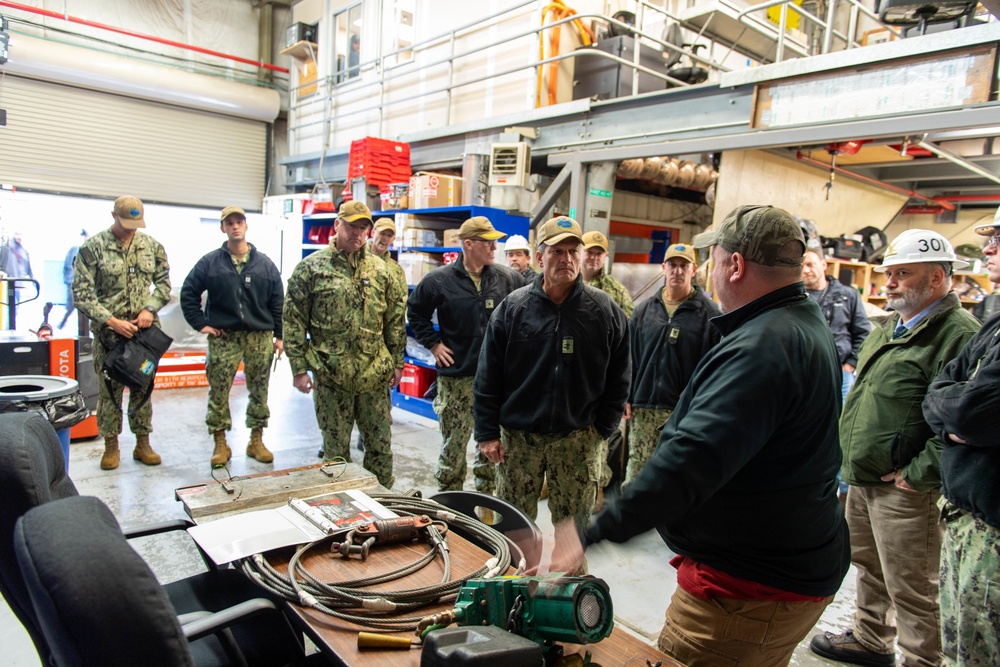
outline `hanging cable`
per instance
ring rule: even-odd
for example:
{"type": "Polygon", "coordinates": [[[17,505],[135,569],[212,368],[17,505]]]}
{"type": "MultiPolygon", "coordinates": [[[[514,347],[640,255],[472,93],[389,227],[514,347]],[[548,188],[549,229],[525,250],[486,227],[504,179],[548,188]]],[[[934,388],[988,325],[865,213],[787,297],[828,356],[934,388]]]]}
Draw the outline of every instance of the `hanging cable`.
{"type": "Polygon", "coordinates": [[[423,616],[393,616],[453,598],[468,579],[493,577],[505,574],[511,566],[511,549],[518,555],[517,574],[522,573],[526,567],[526,557],[516,544],[486,524],[474,518],[456,513],[435,502],[408,496],[371,493],[371,497],[401,516],[428,517],[432,523],[426,528],[429,549],[410,563],[384,574],[336,582],[325,582],[309,572],[302,561],[306,553],[339,537],[334,535],[299,547],[289,561],[286,573],[279,572],[260,553],[238,561],[236,566],[257,585],[282,598],[345,621],[380,630],[399,631],[414,631],[423,616]],[[445,532],[452,527],[457,527],[480,543],[486,545],[491,556],[476,570],[451,582],[451,563],[445,532]],[[428,586],[391,591],[385,590],[370,590],[369,587],[400,580],[426,566],[439,556],[443,563],[443,575],[439,583],[428,586]]]}

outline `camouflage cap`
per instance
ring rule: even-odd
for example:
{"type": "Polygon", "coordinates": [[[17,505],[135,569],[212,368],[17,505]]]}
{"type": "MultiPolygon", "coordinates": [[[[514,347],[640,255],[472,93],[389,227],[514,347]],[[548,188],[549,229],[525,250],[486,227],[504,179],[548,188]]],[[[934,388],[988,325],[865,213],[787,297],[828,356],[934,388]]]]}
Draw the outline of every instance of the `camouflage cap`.
{"type": "Polygon", "coordinates": [[[738,207],[729,214],[716,229],[697,235],[692,245],[697,248],[719,245],[732,254],[738,252],[749,262],[767,266],[801,266],[806,246],[801,226],[793,217],[783,210],[772,206],[754,205],[744,205],[738,207]],[[789,241],[798,241],[803,249],[793,257],[781,257],[780,252],[789,241]]]}
{"type": "Polygon", "coordinates": [[[673,258],[682,258],[693,264],[697,264],[697,259],[693,245],[680,243],[669,246],[665,254],[664,261],[665,262],[673,258]]]}
{"type": "Polygon", "coordinates": [[[338,219],[347,222],[352,222],[363,219],[372,222],[372,216],[369,208],[361,201],[352,200],[342,203],[339,209],[338,215],[338,219]]]}
{"type": "Polygon", "coordinates": [[[539,246],[543,244],[550,246],[557,244],[566,239],[574,238],[583,244],[583,234],[580,225],[573,219],[564,216],[560,216],[551,219],[542,224],[538,229],[536,233],[536,242],[539,246]]]}
{"type": "Polygon", "coordinates": [[[508,235],[495,229],[490,220],[484,216],[476,216],[466,220],[459,228],[459,238],[463,240],[479,238],[490,241],[503,239],[508,235]]]}
{"type": "Polygon", "coordinates": [[[608,252],[608,239],[605,235],[598,231],[591,231],[584,234],[582,238],[585,250],[592,248],[600,248],[606,252],[608,252]]]}
{"type": "Polygon", "coordinates": [[[391,231],[393,235],[396,235],[396,227],[393,218],[383,217],[377,220],[374,225],[374,232],[378,233],[385,230],[391,231]]]}
{"type": "Polygon", "coordinates": [[[220,222],[224,222],[230,215],[237,214],[245,220],[246,216],[245,211],[241,208],[237,206],[228,206],[223,209],[220,215],[220,222]]]}
{"type": "Polygon", "coordinates": [[[133,196],[125,195],[117,198],[115,201],[113,210],[120,223],[124,228],[132,230],[146,227],[144,220],[144,206],[140,199],[133,196]]]}

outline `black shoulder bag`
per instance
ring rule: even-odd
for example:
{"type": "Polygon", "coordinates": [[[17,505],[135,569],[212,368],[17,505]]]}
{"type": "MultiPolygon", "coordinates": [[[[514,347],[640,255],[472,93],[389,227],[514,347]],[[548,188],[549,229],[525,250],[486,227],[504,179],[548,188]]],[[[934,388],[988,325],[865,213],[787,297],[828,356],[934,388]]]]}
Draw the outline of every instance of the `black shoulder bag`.
{"type": "Polygon", "coordinates": [[[102,369],[108,391],[113,395],[111,381],[117,382],[129,388],[133,395],[129,402],[128,416],[132,417],[150,400],[154,385],[154,379],[160,359],[174,341],[155,325],[139,330],[130,338],[121,338],[105,358],[102,369]]]}

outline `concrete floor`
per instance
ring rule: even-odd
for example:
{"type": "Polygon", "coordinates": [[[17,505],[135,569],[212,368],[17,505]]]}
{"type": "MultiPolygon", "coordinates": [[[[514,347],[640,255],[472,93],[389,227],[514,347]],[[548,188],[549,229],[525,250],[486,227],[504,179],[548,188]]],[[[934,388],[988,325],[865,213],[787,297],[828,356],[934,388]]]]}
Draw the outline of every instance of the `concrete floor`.
{"type": "MultiPolygon", "coordinates": [[[[211,437],[205,432],[204,419],[207,392],[205,388],[158,391],[154,393],[154,432],[150,441],[163,458],[162,466],[144,467],[129,456],[135,438],[127,433],[122,435],[122,463],[116,471],[101,471],[98,464],[104,447],[101,440],[71,444],[70,474],[81,494],[97,496],[107,503],[125,527],[184,516],[182,507],[174,498],[174,488],[210,478],[211,437]]],[[[669,598],[676,585],[675,571],[667,564],[672,554],[653,531],[622,545],[600,544],[587,551],[591,573],[609,581],[618,622],[654,645],[669,598]]],[[[271,427],[265,431],[265,441],[275,454],[274,464],[262,464],[243,455],[249,432],[241,423],[247,400],[246,388],[240,385],[233,388],[231,404],[237,425],[228,435],[234,454],[229,468],[233,475],[299,466],[317,462],[316,453],[320,441],[311,398],[294,391],[287,363],[281,362],[273,377],[270,391],[271,427]]],[[[393,408],[393,442],[396,491],[418,488],[426,497],[437,491],[432,472],[440,441],[436,422],[393,408]]],[[[161,580],[167,583],[204,569],[187,535],[175,535],[142,539],[137,547],[161,580]]],[[[32,643],[5,603],[0,599],[0,644],[3,648],[1,662],[9,667],[38,667],[40,663],[32,643]]],[[[817,631],[848,628],[853,609],[855,572],[851,570],[838,597],[817,624],[817,631]]],[[[808,639],[795,652],[791,665],[836,665],[812,654],[805,645],[808,639]]],[[[550,551],[553,531],[546,503],[541,501],[538,524],[546,540],[545,561],[550,551]]],[[[471,488],[471,447],[467,488],[471,488]]],[[[354,450],[355,461],[360,463],[360,454],[354,450]]]]}

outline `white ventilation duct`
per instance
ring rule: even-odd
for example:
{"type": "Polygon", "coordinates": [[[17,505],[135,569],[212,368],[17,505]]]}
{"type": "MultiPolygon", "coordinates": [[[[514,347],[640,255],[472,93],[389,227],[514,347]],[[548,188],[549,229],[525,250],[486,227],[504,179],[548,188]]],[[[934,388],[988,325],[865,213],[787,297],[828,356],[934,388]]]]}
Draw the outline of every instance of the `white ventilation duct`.
{"type": "Polygon", "coordinates": [[[9,62],[4,67],[7,73],[67,85],[248,119],[271,122],[278,116],[281,96],[275,90],[227,80],[223,78],[183,71],[178,69],[23,35],[16,35],[11,38],[9,62]]]}

